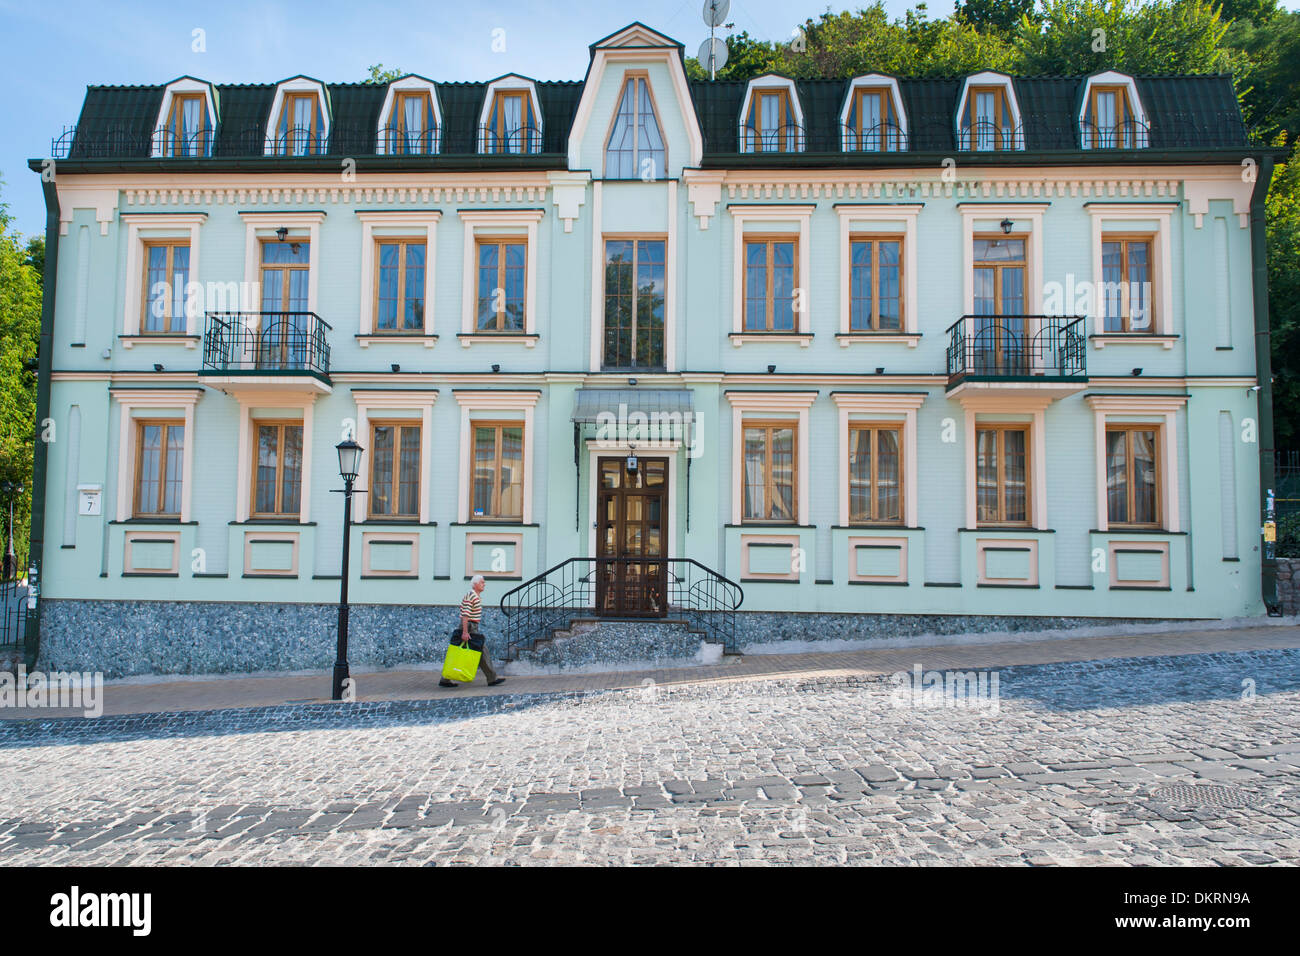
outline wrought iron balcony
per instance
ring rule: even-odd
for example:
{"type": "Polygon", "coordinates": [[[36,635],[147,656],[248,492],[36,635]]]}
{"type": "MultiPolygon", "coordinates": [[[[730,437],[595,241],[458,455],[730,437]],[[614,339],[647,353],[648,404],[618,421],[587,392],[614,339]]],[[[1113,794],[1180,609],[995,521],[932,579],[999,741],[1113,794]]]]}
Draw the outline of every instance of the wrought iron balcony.
{"type": "Polygon", "coordinates": [[[790,153],[807,151],[807,139],[803,127],[792,124],[768,130],[757,130],[742,123],[739,129],[739,152],[744,153],[760,153],[779,152],[790,153]]]}
{"type": "Polygon", "coordinates": [[[1149,147],[1149,126],[1131,119],[1108,126],[1099,126],[1085,120],[1079,124],[1080,136],[1080,145],[1085,149],[1140,149],[1149,147]]]}
{"type": "Polygon", "coordinates": [[[523,126],[510,130],[499,130],[492,126],[478,126],[479,152],[485,154],[537,154],[542,152],[543,139],[541,130],[532,126],[523,126]]]}
{"type": "Polygon", "coordinates": [[[1022,127],[981,120],[970,126],[960,127],[957,132],[957,149],[965,151],[1004,151],[1025,149],[1024,131],[1022,127]]]}
{"type": "Polygon", "coordinates": [[[331,327],[313,312],[209,312],[203,343],[203,373],[216,375],[279,374],[309,375],[328,381],[330,351],[327,334],[331,327]]]}
{"type": "Polygon", "coordinates": [[[1087,379],[1084,317],[1028,315],[965,315],[949,328],[949,344],[947,350],[947,372],[950,388],[964,381],[1050,380],[1087,379]]]}
{"type": "Polygon", "coordinates": [[[898,124],[886,121],[860,129],[843,123],[840,128],[841,147],[844,152],[893,152],[906,151],[908,147],[908,137],[898,124]]]}
{"type": "Polygon", "coordinates": [[[440,153],[441,135],[441,128],[435,125],[425,129],[410,130],[398,127],[384,127],[379,129],[376,137],[375,152],[379,155],[434,155],[440,153]]]}

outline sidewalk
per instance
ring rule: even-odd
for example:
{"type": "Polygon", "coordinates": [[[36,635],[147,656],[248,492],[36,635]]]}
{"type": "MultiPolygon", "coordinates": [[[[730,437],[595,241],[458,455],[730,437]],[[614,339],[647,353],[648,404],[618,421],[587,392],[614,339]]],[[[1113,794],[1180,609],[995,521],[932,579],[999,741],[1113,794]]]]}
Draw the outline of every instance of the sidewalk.
{"type": "MultiPolygon", "coordinates": [[[[358,701],[412,700],[509,694],[573,693],[641,687],[649,681],[662,685],[889,674],[921,664],[928,670],[971,669],[1131,657],[1151,657],[1300,647],[1300,626],[1273,626],[1210,630],[1174,630],[1156,633],[1027,640],[1006,643],[903,647],[778,655],[758,654],[728,658],[715,665],[567,675],[515,676],[498,688],[488,688],[482,680],[453,690],[437,687],[439,672],[430,667],[397,669],[355,674],[358,701]]],[[[328,702],[329,671],[314,675],[211,678],[138,683],[106,683],[103,696],[104,715],[243,708],[328,702]]],[[[0,720],[81,717],[80,710],[14,708],[0,710],[0,720]]]]}

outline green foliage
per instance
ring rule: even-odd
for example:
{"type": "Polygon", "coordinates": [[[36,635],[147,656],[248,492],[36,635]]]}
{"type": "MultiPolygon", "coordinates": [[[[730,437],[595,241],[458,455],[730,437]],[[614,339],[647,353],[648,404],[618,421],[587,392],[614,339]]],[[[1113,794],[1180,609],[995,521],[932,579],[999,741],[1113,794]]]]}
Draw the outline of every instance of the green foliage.
{"type": "Polygon", "coordinates": [[[369,66],[368,71],[369,75],[363,82],[370,84],[386,84],[406,75],[401,69],[385,69],[381,63],[369,66]]]}
{"type": "Polygon", "coordinates": [[[1285,131],[1288,143],[1295,143],[1300,133],[1300,12],[1279,12],[1266,22],[1238,21],[1230,25],[1224,42],[1240,51],[1246,61],[1245,68],[1239,78],[1239,87],[1243,89],[1242,108],[1247,121],[1267,140],[1272,140],[1279,131],[1285,131]]]}
{"type": "Polygon", "coordinates": [[[1293,157],[1292,162],[1276,168],[1266,201],[1271,358],[1273,372],[1274,446],[1285,449],[1300,448],[1300,351],[1300,247],[1300,162],[1293,157]]]}
{"type": "Polygon", "coordinates": [[[1019,24],[1023,17],[1036,18],[1036,0],[964,0],[957,0],[954,17],[969,24],[982,33],[991,32],[1008,32],[1019,24]]]}
{"type": "Polygon", "coordinates": [[[1277,524],[1276,556],[1280,558],[1300,558],[1300,513],[1278,516],[1277,524]]]}

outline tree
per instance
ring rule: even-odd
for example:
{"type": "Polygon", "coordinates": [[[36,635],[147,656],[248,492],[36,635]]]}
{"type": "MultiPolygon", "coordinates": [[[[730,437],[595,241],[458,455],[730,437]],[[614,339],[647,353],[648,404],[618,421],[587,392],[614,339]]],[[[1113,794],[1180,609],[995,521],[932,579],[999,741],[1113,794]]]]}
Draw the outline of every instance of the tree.
{"type": "Polygon", "coordinates": [[[1034,17],[1037,0],[964,0],[957,0],[954,16],[983,33],[993,31],[1008,32],[1015,28],[1024,17],[1034,17]]]}
{"type": "Polygon", "coordinates": [[[1293,161],[1277,167],[1266,199],[1271,360],[1273,364],[1274,446],[1285,449],[1300,447],[1300,361],[1296,360],[1300,352],[1300,271],[1296,268],[1300,260],[1300,162],[1293,161]]]}
{"type": "Polygon", "coordinates": [[[369,76],[363,82],[370,84],[387,84],[407,74],[399,69],[393,69],[385,70],[382,64],[375,64],[368,67],[369,76]]]}

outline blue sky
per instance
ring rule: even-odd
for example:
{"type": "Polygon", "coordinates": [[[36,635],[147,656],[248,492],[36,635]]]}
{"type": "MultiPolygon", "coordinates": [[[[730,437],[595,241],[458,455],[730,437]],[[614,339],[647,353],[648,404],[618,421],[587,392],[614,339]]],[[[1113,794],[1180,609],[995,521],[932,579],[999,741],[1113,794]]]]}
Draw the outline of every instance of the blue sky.
{"type": "MultiPolygon", "coordinates": [[[[26,169],[26,159],[48,155],[51,137],[76,121],[86,85],[160,83],[186,73],[215,82],[270,82],[301,73],[336,82],[362,80],[373,62],[442,80],[484,80],[511,71],[543,79],[580,79],[588,65],[588,44],[636,19],[679,39],[692,54],[708,33],[701,17],[702,0],[660,0],[654,3],[611,3],[606,0],[564,0],[560,2],[465,2],[321,0],[228,0],[198,4],[153,0],[0,0],[0,36],[5,36],[5,56],[0,59],[0,131],[0,176],[5,182],[0,199],[7,203],[20,231],[33,235],[44,230],[44,211],[38,177],[26,169]],[[493,30],[504,29],[505,52],[492,51],[493,30]],[[206,52],[193,51],[193,30],[203,29],[206,52]]],[[[754,36],[771,39],[789,36],[795,25],[828,9],[858,8],[859,0],[733,0],[728,20],[754,36]]],[[[933,0],[932,16],[946,15],[951,9],[950,0],[933,0]]],[[[893,16],[914,5],[905,0],[885,0],[893,16]]],[[[1287,7],[1300,6],[1300,0],[1283,0],[1287,7]]]]}

